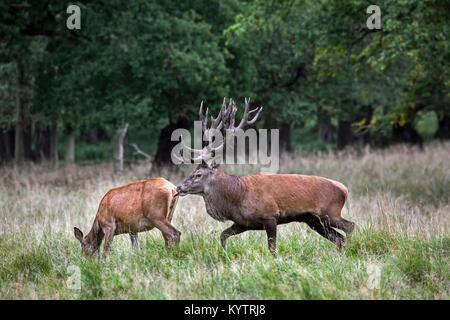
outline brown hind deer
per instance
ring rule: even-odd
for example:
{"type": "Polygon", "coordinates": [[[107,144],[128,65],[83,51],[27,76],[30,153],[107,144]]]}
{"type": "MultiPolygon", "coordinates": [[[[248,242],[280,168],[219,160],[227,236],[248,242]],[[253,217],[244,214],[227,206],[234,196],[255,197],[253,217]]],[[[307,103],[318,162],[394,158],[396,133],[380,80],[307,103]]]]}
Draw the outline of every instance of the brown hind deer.
{"type": "Polygon", "coordinates": [[[167,247],[172,243],[178,243],[181,234],[171,223],[172,218],[178,198],[176,194],[176,187],[170,182],[162,178],[149,178],[151,179],[134,182],[127,185],[109,190],[101,200],[96,217],[89,233],[84,238],[82,232],[78,228],[74,227],[74,233],[76,238],[80,241],[83,253],[88,256],[98,253],[103,238],[105,238],[105,242],[103,250],[103,257],[107,256],[114,236],[120,234],[129,233],[133,249],[138,248],[138,233],[152,229],[155,227],[162,232],[167,247]]]}
{"type": "MultiPolygon", "coordinates": [[[[228,237],[250,230],[265,230],[267,234],[270,253],[275,254],[276,246],[277,225],[292,222],[304,222],[319,234],[332,242],[339,248],[346,242],[346,237],[333,228],[341,229],[347,233],[352,232],[355,224],[341,217],[341,211],[348,197],[347,187],[336,181],[322,177],[296,174],[254,174],[246,176],[236,176],[220,171],[214,161],[210,166],[206,161],[213,157],[210,145],[202,149],[193,149],[185,146],[191,152],[198,152],[202,161],[194,170],[177,188],[177,194],[183,196],[187,194],[194,194],[201,195],[204,199],[207,212],[212,218],[221,221],[231,220],[235,223],[220,235],[221,244],[225,248],[228,237]]],[[[238,127],[234,127],[234,117],[236,113],[236,106],[231,100],[228,109],[224,103],[218,117],[212,121],[212,129],[223,129],[232,130],[241,129],[250,124],[255,122],[262,108],[249,111],[249,100],[246,99],[243,118],[238,127]],[[252,120],[248,121],[248,114],[258,111],[252,120]]],[[[207,130],[208,114],[206,113],[206,122],[200,109],[201,120],[203,121],[203,131],[207,130]]],[[[221,146],[213,148],[216,151],[221,146]]]]}

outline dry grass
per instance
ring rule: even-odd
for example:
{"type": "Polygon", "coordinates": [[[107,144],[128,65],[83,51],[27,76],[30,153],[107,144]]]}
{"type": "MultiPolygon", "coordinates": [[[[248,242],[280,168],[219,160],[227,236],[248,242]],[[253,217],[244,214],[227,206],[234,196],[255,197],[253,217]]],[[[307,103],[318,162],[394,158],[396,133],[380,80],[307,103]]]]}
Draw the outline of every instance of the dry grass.
{"type": "MultiPolygon", "coordinates": [[[[210,298],[345,299],[349,298],[388,299],[408,298],[449,299],[450,143],[429,145],[423,150],[405,146],[398,146],[383,150],[365,150],[359,153],[352,151],[314,155],[298,153],[281,160],[281,172],[320,175],[343,182],[350,190],[350,206],[344,209],[343,216],[357,223],[357,227],[341,255],[331,244],[301,224],[282,225],[279,229],[279,253],[274,260],[268,252],[263,232],[250,232],[230,239],[228,251],[223,251],[218,242],[219,233],[229,225],[217,222],[207,215],[201,197],[191,196],[182,198],[175,213],[174,224],[183,234],[179,248],[166,251],[160,233],[156,230],[141,235],[141,250],[135,254],[131,251],[128,236],[115,237],[111,257],[106,261],[85,260],[81,255],[79,245],[72,234],[73,226],[79,226],[85,233],[89,229],[101,198],[108,189],[148,177],[150,168],[138,163],[119,175],[112,175],[112,165],[78,166],[53,170],[43,165],[29,165],[18,170],[11,167],[0,167],[0,298],[14,299],[27,298],[51,298],[74,299],[99,298],[201,299],[210,298]],[[70,264],[81,268],[82,290],[71,290],[65,285],[70,264]],[[381,268],[380,283],[375,289],[369,285],[368,265],[381,268]]],[[[162,167],[158,174],[177,184],[192,170],[185,165],[177,172],[162,167]]],[[[242,166],[223,166],[224,171],[242,174],[259,171],[258,167],[242,166]]]]}

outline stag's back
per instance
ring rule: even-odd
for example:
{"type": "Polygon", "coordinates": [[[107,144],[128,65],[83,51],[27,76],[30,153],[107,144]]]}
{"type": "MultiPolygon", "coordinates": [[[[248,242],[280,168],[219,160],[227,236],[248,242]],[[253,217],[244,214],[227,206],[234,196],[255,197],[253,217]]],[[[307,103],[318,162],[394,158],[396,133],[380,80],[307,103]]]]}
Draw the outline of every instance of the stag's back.
{"type": "Polygon", "coordinates": [[[315,213],[320,213],[325,210],[329,209],[333,211],[338,207],[342,208],[347,198],[348,192],[346,187],[342,184],[336,181],[322,177],[305,175],[291,174],[267,174],[260,173],[242,177],[247,185],[247,199],[251,199],[251,205],[256,206],[264,210],[271,209],[276,206],[280,212],[280,217],[293,215],[304,212],[315,213]]]}

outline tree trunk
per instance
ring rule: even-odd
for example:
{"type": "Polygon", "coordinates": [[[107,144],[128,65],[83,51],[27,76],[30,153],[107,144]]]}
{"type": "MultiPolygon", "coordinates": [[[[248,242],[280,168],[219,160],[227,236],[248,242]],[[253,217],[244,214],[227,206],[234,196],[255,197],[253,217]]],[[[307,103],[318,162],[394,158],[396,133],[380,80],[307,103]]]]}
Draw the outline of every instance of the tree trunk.
{"type": "Polygon", "coordinates": [[[185,118],[181,118],[175,123],[170,123],[165,127],[161,130],[158,141],[157,150],[154,161],[157,165],[166,164],[171,164],[171,152],[173,147],[179,142],[175,141],[171,141],[171,136],[173,131],[180,128],[184,128],[188,129],[190,123],[185,118]]]}
{"type": "Polygon", "coordinates": [[[280,132],[280,142],[279,146],[280,154],[281,154],[292,151],[291,142],[291,127],[289,123],[285,122],[281,124],[279,128],[280,132]]]}
{"type": "Polygon", "coordinates": [[[352,129],[352,126],[350,121],[343,119],[339,119],[338,130],[338,134],[337,147],[338,149],[342,149],[349,145],[353,144],[357,139],[352,129]]]}
{"type": "Polygon", "coordinates": [[[42,161],[50,158],[50,130],[47,124],[38,123],[36,123],[34,138],[35,139],[34,156],[35,160],[42,161]]]}
{"type": "Polygon", "coordinates": [[[32,129],[31,120],[30,122],[28,118],[24,121],[23,134],[24,154],[25,159],[28,160],[33,160],[32,143],[32,129]]]}
{"type": "Polygon", "coordinates": [[[7,156],[8,160],[12,160],[14,155],[15,145],[15,129],[13,128],[6,131],[6,135],[4,137],[4,142],[7,154],[7,156]]]}
{"type": "Polygon", "coordinates": [[[23,163],[25,155],[24,146],[24,100],[23,96],[24,92],[24,68],[21,62],[19,60],[17,63],[17,76],[16,99],[16,109],[15,111],[16,115],[15,138],[15,144],[14,161],[17,166],[23,163]]]}
{"type": "Polygon", "coordinates": [[[128,127],[128,123],[125,123],[125,124],[118,128],[115,133],[112,139],[113,150],[114,166],[114,172],[119,172],[123,171],[123,165],[124,145],[124,141],[127,131],[128,127]]]}
{"type": "Polygon", "coordinates": [[[439,125],[438,130],[436,134],[436,137],[440,139],[450,139],[450,116],[448,115],[444,115],[439,121],[439,125]]]}
{"type": "Polygon", "coordinates": [[[58,153],[58,135],[57,126],[57,122],[56,120],[51,124],[50,131],[50,160],[54,168],[58,167],[59,160],[58,153]]]}
{"type": "Polygon", "coordinates": [[[75,136],[74,131],[71,125],[66,125],[66,140],[65,159],[65,163],[66,165],[70,165],[74,163],[75,161],[75,136]]]}
{"type": "Polygon", "coordinates": [[[423,142],[421,137],[420,136],[416,131],[411,124],[407,123],[405,125],[401,126],[397,124],[395,124],[392,128],[392,142],[395,143],[407,143],[418,144],[422,147],[423,142]]]}
{"type": "Polygon", "coordinates": [[[370,143],[370,134],[368,130],[364,131],[363,128],[353,127],[353,123],[366,119],[367,124],[367,119],[371,119],[373,111],[371,105],[365,105],[359,106],[355,101],[351,100],[347,100],[346,103],[358,110],[355,114],[343,114],[339,120],[338,125],[338,135],[337,148],[342,149],[350,145],[356,146],[358,149],[362,147],[366,144],[370,143]]]}
{"type": "Polygon", "coordinates": [[[9,132],[6,130],[0,130],[0,162],[6,162],[10,160],[11,156],[11,149],[9,137],[9,132]]]}
{"type": "MultiPolygon", "coordinates": [[[[292,152],[291,139],[291,127],[289,123],[285,122],[280,124],[273,116],[269,113],[264,116],[264,128],[271,130],[275,129],[279,129],[279,150],[280,154],[287,152],[292,152]]],[[[271,150],[271,146],[273,142],[271,140],[271,136],[269,133],[268,138],[268,145],[267,143],[268,150],[271,150]]]]}
{"type": "Polygon", "coordinates": [[[320,115],[319,116],[318,123],[319,121],[318,130],[318,134],[319,140],[327,142],[331,142],[332,139],[333,127],[331,123],[331,119],[328,113],[322,112],[318,114],[320,115]]]}

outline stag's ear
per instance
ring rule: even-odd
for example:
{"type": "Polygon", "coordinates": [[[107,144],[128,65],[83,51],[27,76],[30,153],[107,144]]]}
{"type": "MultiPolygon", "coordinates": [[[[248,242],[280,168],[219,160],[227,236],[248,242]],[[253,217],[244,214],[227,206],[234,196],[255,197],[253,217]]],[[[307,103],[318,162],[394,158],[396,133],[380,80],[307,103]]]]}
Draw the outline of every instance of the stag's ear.
{"type": "Polygon", "coordinates": [[[220,164],[218,162],[217,164],[215,160],[214,159],[211,165],[212,170],[213,169],[217,169],[218,168],[220,164]]]}
{"type": "Polygon", "coordinates": [[[207,161],[206,163],[202,158],[202,160],[201,167],[206,168],[208,167],[207,161]]]}
{"type": "Polygon", "coordinates": [[[76,238],[80,241],[80,244],[83,240],[83,234],[81,230],[76,227],[74,227],[74,234],[76,238]]]}

